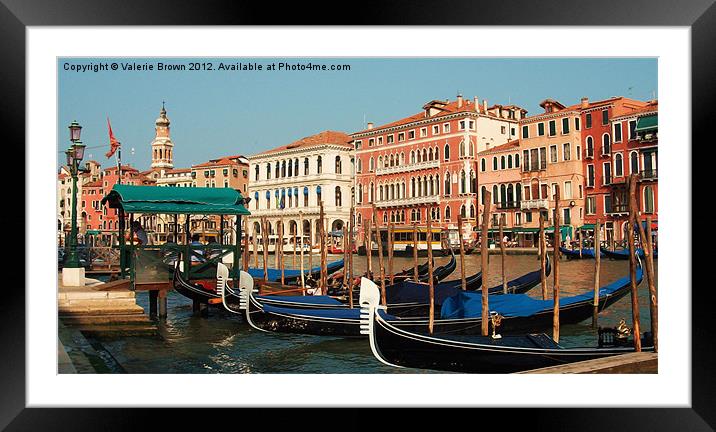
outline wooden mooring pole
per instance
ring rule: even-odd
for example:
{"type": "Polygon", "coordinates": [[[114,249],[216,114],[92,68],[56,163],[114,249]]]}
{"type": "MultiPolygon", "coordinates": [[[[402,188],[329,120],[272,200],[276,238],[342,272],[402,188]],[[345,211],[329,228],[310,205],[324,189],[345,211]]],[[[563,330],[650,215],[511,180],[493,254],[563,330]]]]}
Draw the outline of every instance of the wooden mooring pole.
{"type": "Polygon", "coordinates": [[[547,296],[547,289],[546,266],[546,258],[547,254],[546,245],[546,238],[544,228],[544,217],[542,211],[540,211],[539,216],[539,238],[540,260],[540,264],[541,272],[540,270],[542,300],[546,300],[547,296]]]}
{"type": "Polygon", "coordinates": [[[553,302],[553,340],[558,343],[559,339],[560,326],[559,317],[560,283],[559,285],[560,267],[560,246],[561,242],[560,211],[559,200],[560,202],[560,189],[558,183],[555,187],[554,201],[555,199],[555,212],[554,219],[555,223],[554,228],[554,265],[553,302]]]}
{"type": "MultiPolygon", "coordinates": [[[[243,265],[243,270],[248,273],[250,255],[249,254],[249,239],[248,222],[248,218],[243,218],[245,219],[244,226],[245,224],[244,230],[244,234],[243,265]]],[[[241,233],[236,234],[241,236],[241,233]]]]}
{"type": "Polygon", "coordinates": [[[488,189],[483,196],[484,202],[484,206],[481,233],[481,260],[482,282],[482,298],[481,331],[483,336],[487,336],[489,331],[489,314],[488,289],[489,285],[488,258],[488,237],[487,239],[490,210],[491,198],[491,193],[488,189]]]}
{"type": "Polygon", "coordinates": [[[268,245],[269,241],[268,236],[268,221],[264,216],[262,219],[263,226],[262,230],[263,236],[262,235],[263,249],[263,277],[264,281],[268,281],[268,245]]]}
{"type": "Polygon", "coordinates": [[[419,282],[418,259],[418,227],[416,221],[413,224],[413,262],[414,266],[413,271],[413,278],[415,282],[419,282]]]}
{"type": "Polygon", "coordinates": [[[349,282],[348,286],[349,302],[349,307],[353,309],[353,258],[354,240],[353,236],[354,228],[354,209],[351,205],[350,213],[349,226],[349,249],[348,262],[349,266],[348,273],[349,282]]]}
{"type": "Polygon", "coordinates": [[[581,227],[579,229],[579,254],[580,258],[582,258],[583,252],[583,231],[581,227]]]}
{"type": "Polygon", "coordinates": [[[381,305],[386,305],[387,304],[385,288],[385,269],[383,255],[382,241],[380,233],[378,220],[379,220],[378,216],[375,210],[375,205],[373,205],[373,212],[375,216],[375,232],[378,252],[379,264],[379,272],[381,291],[381,305]]]}
{"type": "MultiPolygon", "coordinates": [[[[254,229],[252,242],[253,246],[254,264],[254,268],[258,268],[259,267],[258,258],[258,237],[259,233],[254,229]]],[[[260,225],[262,230],[264,228],[260,225]]]]}
{"type": "Polygon", "coordinates": [[[636,278],[636,253],[634,241],[634,221],[637,220],[636,213],[637,209],[636,204],[636,193],[637,179],[636,174],[632,174],[629,178],[628,182],[629,198],[629,217],[627,239],[629,250],[630,271],[631,291],[631,297],[634,346],[636,352],[641,352],[641,347],[640,316],[637,285],[636,278]]]}
{"type": "Polygon", "coordinates": [[[300,276],[302,292],[302,296],[306,294],[305,287],[304,263],[304,234],[303,213],[299,211],[299,218],[301,233],[300,237],[301,241],[300,250],[300,276]]]}
{"type": "MultiPolygon", "coordinates": [[[[458,213],[458,229],[459,249],[460,255],[461,277],[461,287],[464,292],[466,289],[465,260],[465,255],[463,241],[463,222],[462,215],[458,213]]],[[[450,247],[448,238],[448,247],[450,247]]]]}
{"type": "Polygon", "coordinates": [[[327,235],[325,225],[325,219],[323,201],[320,201],[319,206],[319,227],[320,243],[321,253],[320,257],[321,259],[320,263],[321,267],[320,274],[320,281],[321,291],[323,295],[327,295],[328,291],[327,280],[327,243],[326,245],[327,235]]]}
{"type": "Polygon", "coordinates": [[[649,297],[651,328],[654,344],[654,350],[658,353],[658,329],[657,302],[653,264],[653,248],[651,236],[651,218],[649,215],[646,220],[647,226],[646,233],[642,225],[638,220],[634,222],[639,228],[639,233],[644,254],[644,264],[649,292],[649,297]]]}
{"type": "Polygon", "coordinates": [[[366,250],[367,268],[366,266],[367,278],[369,279],[373,279],[372,264],[372,243],[371,238],[372,234],[371,225],[371,218],[366,218],[364,221],[364,242],[366,250]]]}
{"type": "Polygon", "coordinates": [[[283,220],[284,219],[280,218],[278,229],[278,237],[276,245],[275,252],[279,261],[279,266],[281,273],[281,284],[284,285],[285,283],[285,270],[284,265],[283,242],[283,220]]]}
{"type": "Polygon", "coordinates": [[[593,327],[596,328],[598,324],[599,288],[600,290],[600,274],[601,256],[600,233],[601,225],[599,220],[597,219],[595,226],[594,242],[595,266],[594,287],[593,310],[593,327]]]}
{"type": "Polygon", "coordinates": [[[393,246],[394,234],[394,227],[393,220],[389,218],[388,233],[388,273],[390,280],[391,286],[394,282],[393,267],[393,252],[394,244],[393,246]]]}
{"type": "Polygon", "coordinates": [[[347,285],[349,284],[348,273],[349,264],[348,263],[348,230],[347,225],[344,224],[342,231],[343,235],[342,239],[343,261],[344,263],[342,288],[344,291],[347,290],[347,285]]]}
{"type": "Polygon", "coordinates": [[[434,326],[435,300],[432,257],[432,219],[431,214],[432,206],[428,206],[426,210],[427,218],[427,235],[426,239],[427,241],[428,271],[429,293],[429,333],[432,334],[434,326]]]}
{"type": "Polygon", "coordinates": [[[505,251],[504,238],[505,214],[502,214],[500,218],[499,232],[499,236],[501,253],[501,263],[502,279],[503,293],[506,294],[507,292],[507,284],[505,262],[505,251]]]}

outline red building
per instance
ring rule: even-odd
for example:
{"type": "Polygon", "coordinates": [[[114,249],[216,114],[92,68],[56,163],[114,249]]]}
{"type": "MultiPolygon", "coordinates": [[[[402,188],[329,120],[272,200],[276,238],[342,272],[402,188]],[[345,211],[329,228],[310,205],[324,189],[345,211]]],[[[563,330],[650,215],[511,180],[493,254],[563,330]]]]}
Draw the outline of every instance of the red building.
{"type": "Polygon", "coordinates": [[[624,168],[624,151],[630,138],[628,123],[623,120],[646,108],[649,103],[622,97],[614,97],[606,100],[591,102],[586,98],[582,98],[581,103],[582,136],[585,191],[585,215],[584,220],[586,229],[592,229],[598,219],[604,226],[602,238],[610,242],[614,240],[619,241],[624,238],[620,226],[615,226],[615,221],[625,219],[628,214],[628,203],[625,195],[619,193],[615,194],[613,190],[622,190],[627,174],[624,168]]]}
{"type": "Polygon", "coordinates": [[[445,229],[457,229],[457,214],[462,214],[465,220],[465,231],[470,234],[476,223],[477,163],[477,153],[507,143],[517,137],[518,121],[525,116],[526,110],[516,106],[488,105],[486,100],[480,104],[478,99],[466,100],[459,94],[455,101],[433,100],[424,105],[422,112],[375,128],[370,122],[367,129],[352,134],[356,151],[356,182],[355,186],[356,220],[360,241],[363,237],[363,221],[372,216],[372,206],[376,208],[376,220],[384,227],[390,219],[398,226],[416,223],[424,227],[426,223],[426,210],[429,204],[435,206],[432,214],[433,226],[445,229]]]}

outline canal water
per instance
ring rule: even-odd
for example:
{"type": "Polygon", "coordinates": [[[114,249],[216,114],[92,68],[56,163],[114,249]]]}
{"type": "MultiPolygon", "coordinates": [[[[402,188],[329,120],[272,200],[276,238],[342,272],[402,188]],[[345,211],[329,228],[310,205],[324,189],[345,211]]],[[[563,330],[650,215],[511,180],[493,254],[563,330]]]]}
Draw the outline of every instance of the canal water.
{"type": "MultiPolygon", "coordinates": [[[[191,301],[173,291],[168,295],[168,319],[159,325],[161,337],[131,336],[103,337],[98,340],[127,373],[165,373],[169,374],[190,373],[432,373],[424,370],[394,368],[383,365],[372,355],[367,340],[270,333],[253,330],[236,316],[212,305],[208,318],[193,316],[191,301]]],[[[593,291],[594,277],[594,260],[562,260],[560,268],[561,297],[593,291]]],[[[583,346],[596,346],[597,334],[590,319],[580,323],[561,326],[560,344],[566,347],[583,346]]],[[[615,327],[623,317],[631,327],[631,310],[630,297],[628,294],[599,315],[599,326],[615,327]]],[[[539,268],[539,262],[535,255],[507,255],[505,265],[508,280],[539,268]]],[[[629,261],[614,261],[604,258],[601,263],[601,286],[628,275],[629,261]]],[[[642,331],[648,331],[650,327],[647,283],[645,279],[639,287],[639,296],[642,331]]],[[[489,286],[501,285],[501,256],[490,255],[489,286]]],[[[466,276],[480,270],[480,255],[467,255],[466,260],[466,276]]],[[[395,271],[413,267],[412,258],[395,257],[395,271]]],[[[354,256],[356,273],[365,269],[366,257],[354,256]]],[[[148,311],[148,293],[138,293],[138,303],[148,311]]],[[[539,285],[527,294],[541,299],[541,289],[539,285]]],[[[436,265],[445,264],[450,258],[440,256],[435,259],[436,265]]],[[[551,299],[553,276],[548,277],[548,295],[551,299]]],[[[448,279],[460,279],[459,257],[458,268],[448,279]]],[[[292,257],[286,257],[286,266],[290,267],[292,257]]],[[[658,260],[655,260],[655,269],[658,274],[658,260]]],[[[373,264],[374,271],[378,268],[376,259],[373,264]]],[[[273,265],[273,256],[268,261],[273,265]]]]}

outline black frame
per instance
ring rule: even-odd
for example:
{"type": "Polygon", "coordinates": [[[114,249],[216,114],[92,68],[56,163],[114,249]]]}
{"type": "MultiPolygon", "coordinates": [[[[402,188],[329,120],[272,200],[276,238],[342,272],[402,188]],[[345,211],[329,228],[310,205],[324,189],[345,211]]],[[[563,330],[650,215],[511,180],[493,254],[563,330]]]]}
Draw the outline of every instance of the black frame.
{"type": "MultiPolygon", "coordinates": [[[[692,113],[693,137],[704,136],[712,121],[710,103],[716,96],[716,59],[712,48],[716,36],[716,7],[711,0],[671,1],[666,0],[598,1],[583,4],[562,0],[488,2],[463,0],[441,5],[431,2],[414,2],[397,4],[343,3],[349,9],[331,18],[324,11],[339,11],[335,3],[283,3],[280,9],[270,2],[237,3],[221,0],[211,3],[185,1],[164,2],[145,0],[68,0],[61,2],[54,0],[0,0],[0,50],[2,62],[0,69],[3,102],[0,106],[7,144],[24,142],[25,88],[25,26],[91,25],[233,25],[281,23],[326,24],[503,25],[689,26],[692,33],[692,113]]],[[[514,419],[519,418],[531,425],[546,423],[556,430],[608,431],[617,430],[713,430],[709,425],[716,425],[716,376],[711,373],[710,355],[714,355],[713,290],[710,284],[692,291],[692,408],[646,409],[521,409],[517,416],[495,410],[490,415],[502,423],[501,428],[514,426],[514,419]]],[[[164,429],[182,426],[196,411],[151,412],[134,409],[25,409],[25,293],[15,285],[7,281],[0,306],[2,361],[0,371],[0,427],[11,430],[98,429],[121,429],[146,425],[146,421],[155,418],[164,429]]],[[[404,426],[407,418],[420,421],[424,428],[428,419],[446,426],[443,417],[424,410],[382,419],[377,423],[384,427],[396,423],[404,426]]],[[[359,415],[364,423],[373,413],[338,412],[343,425],[356,427],[359,415]]],[[[224,424],[215,416],[237,415],[225,410],[200,419],[213,428],[224,424]]],[[[296,426],[293,415],[278,421],[272,415],[272,427],[296,426]]],[[[467,423],[480,428],[486,416],[480,415],[467,423]]],[[[204,389],[188,389],[187,394],[199,397],[204,389]]],[[[690,289],[688,284],[669,288],[690,289]]],[[[256,418],[264,418],[263,413],[256,412],[256,418]]],[[[25,287],[29,289],[42,289],[47,287],[25,287]]],[[[622,393],[630,389],[614,389],[622,393]]],[[[144,389],[158,392],[162,389],[144,389]]]]}

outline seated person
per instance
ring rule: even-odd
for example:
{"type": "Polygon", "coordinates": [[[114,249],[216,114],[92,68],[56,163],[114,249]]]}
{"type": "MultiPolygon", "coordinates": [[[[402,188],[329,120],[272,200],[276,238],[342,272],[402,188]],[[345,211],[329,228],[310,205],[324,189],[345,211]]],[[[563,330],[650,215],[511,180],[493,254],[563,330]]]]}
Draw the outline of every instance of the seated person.
{"type": "Polygon", "coordinates": [[[200,263],[206,261],[203,259],[204,253],[203,249],[194,248],[197,246],[204,246],[199,240],[200,238],[199,234],[192,234],[190,246],[192,246],[191,251],[192,251],[191,256],[191,260],[192,264],[200,263]]]}

